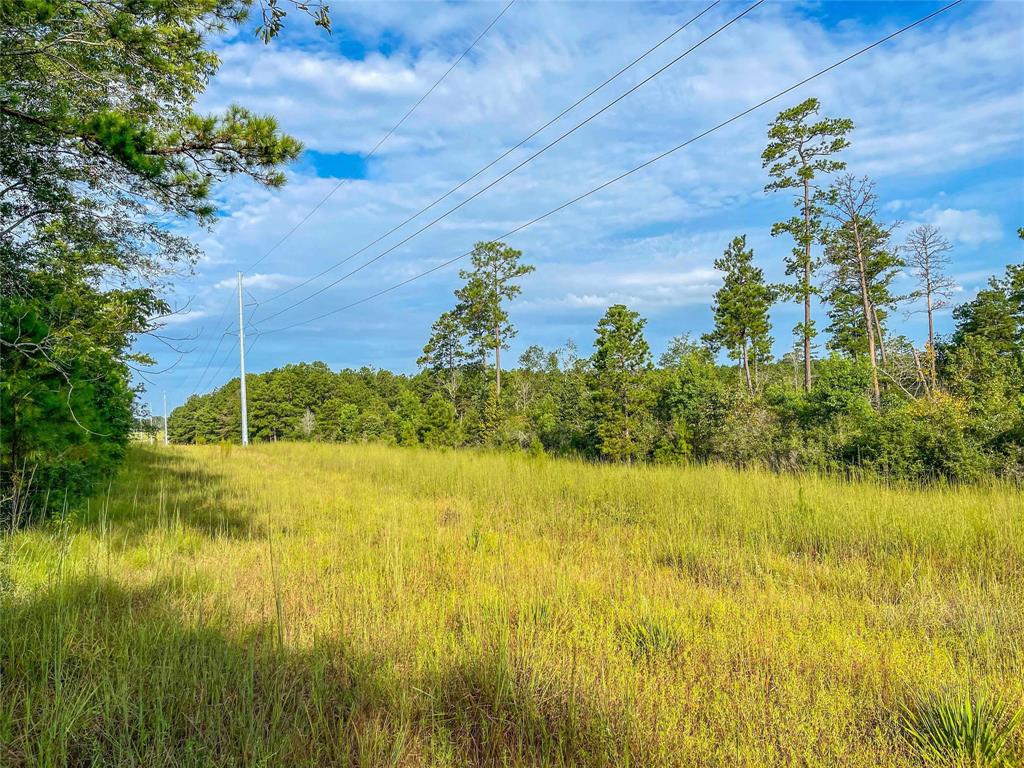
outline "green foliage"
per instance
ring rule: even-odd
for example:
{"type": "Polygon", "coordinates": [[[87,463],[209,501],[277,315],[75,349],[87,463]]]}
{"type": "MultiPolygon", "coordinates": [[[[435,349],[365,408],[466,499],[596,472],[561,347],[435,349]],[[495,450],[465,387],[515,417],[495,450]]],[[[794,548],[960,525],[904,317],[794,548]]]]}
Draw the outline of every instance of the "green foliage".
{"type": "Polygon", "coordinates": [[[439,393],[435,392],[430,396],[425,405],[421,430],[421,437],[424,444],[433,447],[450,447],[458,445],[460,441],[459,428],[455,407],[439,393]]]}
{"type": "Polygon", "coordinates": [[[599,450],[602,456],[617,461],[631,461],[645,456],[648,446],[648,410],[654,398],[645,375],[650,368],[650,350],[643,336],[644,319],[620,303],[608,309],[596,328],[595,352],[592,359],[593,379],[592,389],[598,418],[596,429],[599,450]]]}
{"type": "Polygon", "coordinates": [[[1003,278],[990,278],[987,288],[979,291],[975,299],[955,308],[953,313],[957,326],[951,340],[952,346],[968,346],[982,340],[999,355],[1024,360],[1024,265],[1008,265],[1003,278]]]}
{"type": "MultiPolygon", "coordinates": [[[[765,187],[766,192],[794,189],[800,190],[793,201],[800,214],[773,225],[772,236],[787,233],[793,237],[796,245],[785,262],[786,274],[796,278],[786,291],[804,304],[804,320],[794,328],[804,347],[805,365],[809,365],[812,341],[817,333],[810,315],[811,297],[818,292],[812,279],[820,263],[812,254],[812,245],[822,232],[821,213],[821,191],[816,184],[817,176],[837,172],[845,168],[845,163],[830,158],[850,145],[846,135],[854,129],[852,121],[845,118],[824,118],[814,121],[821,106],[816,98],[808,98],[803,102],[779,113],[768,132],[769,143],[762,154],[762,163],[772,179],[765,187]]],[[[804,388],[810,389],[810,371],[805,369],[804,388]]]]}
{"type": "Polygon", "coordinates": [[[46,319],[48,309],[34,301],[2,296],[0,306],[0,434],[3,498],[0,507],[0,526],[26,521],[80,502],[100,480],[109,477],[123,453],[134,425],[128,368],[100,350],[68,351],[55,337],[46,319]]]}
{"type": "Polygon", "coordinates": [[[915,400],[902,407],[890,409],[867,423],[859,449],[860,459],[866,467],[885,477],[925,480],[942,478],[959,481],[970,481],[980,478],[989,468],[987,460],[972,432],[972,426],[966,403],[943,393],[939,392],[915,400]]]}
{"type": "MultiPolygon", "coordinates": [[[[275,120],[232,105],[220,115],[200,116],[192,109],[220,64],[210,45],[210,35],[243,20],[251,4],[246,0],[180,2],[141,0],[84,3],[67,0],[5,0],[0,3],[0,281],[3,285],[4,340],[0,352],[4,378],[0,515],[12,515],[16,507],[36,501],[27,488],[73,505],[112,469],[125,444],[133,418],[130,373],[154,362],[131,351],[136,336],[155,333],[171,309],[160,297],[167,280],[191,269],[199,249],[167,221],[188,218],[201,225],[213,224],[215,209],[209,198],[214,184],[239,174],[272,188],[285,181],[279,166],[297,157],[302,145],[279,131],[275,120]]],[[[205,401],[174,426],[177,440],[220,440],[232,437],[230,414],[212,412],[205,401]]],[[[326,5],[291,4],[327,27],[326,5]]]]}
{"type": "Polygon", "coordinates": [[[1024,708],[1015,707],[1000,698],[972,695],[968,693],[946,692],[916,698],[902,705],[899,714],[904,738],[929,766],[948,766],[952,768],[999,768],[1016,764],[1012,739],[1015,731],[1024,718],[1024,708]]]}
{"type": "Polygon", "coordinates": [[[746,247],[746,235],[735,237],[721,258],[714,260],[715,268],[725,273],[722,287],[715,293],[712,308],[715,323],[714,330],[702,338],[715,350],[722,346],[728,350],[730,358],[738,361],[748,391],[753,393],[755,386],[750,369],[771,359],[771,326],[768,313],[775,297],[775,291],[765,282],[762,269],[753,266],[753,250],[746,247]]]}
{"type": "Polygon", "coordinates": [[[693,350],[679,358],[675,368],[669,371],[659,394],[657,410],[661,422],[668,427],[662,438],[661,455],[667,458],[665,450],[671,450],[670,455],[680,456],[680,452],[705,462],[715,457],[714,439],[721,429],[736,399],[736,388],[727,384],[707,353],[702,350],[693,350]],[[680,441],[685,438],[685,448],[680,441]]]}
{"type": "Polygon", "coordinates": [[[806,423],[817,424],[827,424],[840,417],[866,417],[869,412],[867,397],[871,384],[870,366],[862,359],[842,359],[834,356],[826,360],[820,361],[817,367],[814,385],[806,400],[806,423]]]}

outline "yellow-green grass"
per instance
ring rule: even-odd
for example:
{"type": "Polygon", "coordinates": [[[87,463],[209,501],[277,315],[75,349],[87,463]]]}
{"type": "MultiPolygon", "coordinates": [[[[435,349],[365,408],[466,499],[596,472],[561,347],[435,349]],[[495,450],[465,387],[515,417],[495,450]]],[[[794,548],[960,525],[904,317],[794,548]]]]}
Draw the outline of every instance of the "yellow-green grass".
{"type": "Polygon", "coordinates": [[[903,702],[948,688],[1024,703],[1024,494],[1008,486],[904,488],[711,467],[675,468],[599,466],[538,458],[355,445],[278,444],[241,448],[133,448],[123,472],[87,511],[47,526],[5,534],[0,555],[0,765],[358,765],[909,766],[921,763],[898,725],[903,702]]]}

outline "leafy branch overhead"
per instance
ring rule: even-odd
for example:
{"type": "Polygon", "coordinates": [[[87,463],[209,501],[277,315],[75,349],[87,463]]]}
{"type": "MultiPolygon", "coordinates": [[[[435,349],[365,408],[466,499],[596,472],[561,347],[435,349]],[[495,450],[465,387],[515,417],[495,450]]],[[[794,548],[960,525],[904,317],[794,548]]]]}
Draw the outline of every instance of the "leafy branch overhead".
{"type": "MultiPolygon", "coordinates": [[[[198,255],[197,246],[167,222],[178,218],[209,226],[214,220],[213,186],[231,176],[244,176],[271,188],[285,183],[282,167],[301,153],[300,142],[281,132],[275,119],[234,104],[216,116],[196,114],[194,104],[220,66],[209,37],[244,21],[253,6],[245,0],[5,0],[0,3],[0,277],[5,328],[0,349],[5,375],[3,469],[5,487],[16,485],[29,457],[55,457],[53,468],[86,479],[122,449],[130,426],[132,370],[144,375],[152,360],[131,350],[135,337],[145,333],[176,350],[175,343],[156,331],[172,310],[161,296],[168,281],[191,269],[198,255]],[[102,390],[107,403],[93,401],[102,390]]],[[[265,41],[280,31],[284,10],[275,2],[258,6],[273,22],[260,28],[265,41]]],[[[289,4],[329,30],[327,5],[289,4]]]]}

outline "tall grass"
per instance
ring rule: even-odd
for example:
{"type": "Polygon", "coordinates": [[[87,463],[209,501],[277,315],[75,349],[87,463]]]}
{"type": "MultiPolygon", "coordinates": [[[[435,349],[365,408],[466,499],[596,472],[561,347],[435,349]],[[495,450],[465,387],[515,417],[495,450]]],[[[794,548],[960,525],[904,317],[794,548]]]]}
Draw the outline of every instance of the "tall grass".
{"type": "MultiPolygon", "coordinates": [[[[972,689],[1017,707],[1024,701],[1024,495],[1008,486],[919,489],[703,467],[688,469],[597,466],[539,458],[359,446],[277,444],[233,451],[210,447],[135,450],[111,489],[76,516],[5,536],[0,544],[0,765],[299,766],[633,765],[638,766],[913,766],[925,759],[900,713],[908,692],[972,689]]],[[[1006,756],[1024,749],[1019,728],[1005,739],[1006,756]]]]}

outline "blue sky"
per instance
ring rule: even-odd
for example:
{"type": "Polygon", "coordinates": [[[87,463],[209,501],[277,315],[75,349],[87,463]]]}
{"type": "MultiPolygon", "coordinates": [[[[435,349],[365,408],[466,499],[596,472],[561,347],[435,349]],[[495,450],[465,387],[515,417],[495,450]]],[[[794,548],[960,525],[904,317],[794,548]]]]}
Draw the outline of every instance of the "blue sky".
{"type": "MultiPolygon", "coordinates": [[[[147,400],[167,390],[170,407],[237,376],[237,356],[223,330],[237,318],[234,275],[264,254],[336,186],[335,194],[245,278],[254,330],[280,328],[348,304],[467,251],[475,241],[495,237],[691,137],[943,4],[938,2],[767,2],[555,147],[430,229],[350,278],[276,318],[267,317],[383,251],[431,219],[423,216],[323,278],[276,300],[275,296],[364,246],[485,165],[705,7],[708,3],[548,2],[519,0],[393,136],[368,161],[364,156],[502,8],[496,3],[347,3],[334,6],[331,37],[296,18],[269,47],[242,30],[217,42],[222,65],[199,104],[208,112],[236,103],[274,115],[308,150],[288,171],[288,185],[274,192],[237,179],[216,191],[221,217],[211,231],[190,231],[205,252],[193,275],[176,282],[172,302],[186,309],[170,319],[166,334],[186,338],[182,359],[151,338],[139,343],[170,371],[149,377],[147,400]]],[[[936,223],[952,242],[957,301],[969,299],[990,275],[1023,258],[1014,230],[1024,224],[1024,3],[969,2],[508,240],[537,268],[510,309],[519,331],[511,357],[532,343],[554,348],[570,338],[588,355],[596,322],[610,303],[625,303],[648,319],[648,340],[656,356],[678,333],[709,330],[711,297],[720,280],[712,265],[733,235],[745,233],[769,279],[783,280],[782,261],[792,243],[769,236],[772,222],[791,215],[791,200],[784,194],[765,195],[760,158],[767,125],[778,111],[811,95],[821,99],[824,114],[851,117],[857,125],[845,156],[849,171],[876,179],[882,219],[903,222],[897,241],[916,223],[936,223]]],[[[292,362],[323,360],[334,368],[367,365],[411,373],[434,318],[452,305],[457,264],[358,307],[254,342],[247,361],[249,371],[262,371],[292,362]]],[[[430,213],[442,213],[650,74],[750,4],[725,0],[680,35],[430,213]]],[[[788,350],[799,308],[785,303],[772,311],[777,353],[788,350]]],[[[921,315],[898,316],[892,329],[920,341],[925,328],[921,315]]],[[[937,321],[942,332],[952,326],[948,311],[937,321]]]]}

